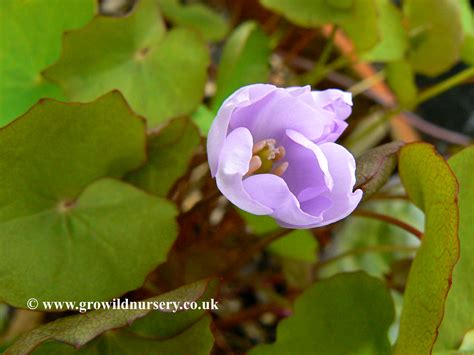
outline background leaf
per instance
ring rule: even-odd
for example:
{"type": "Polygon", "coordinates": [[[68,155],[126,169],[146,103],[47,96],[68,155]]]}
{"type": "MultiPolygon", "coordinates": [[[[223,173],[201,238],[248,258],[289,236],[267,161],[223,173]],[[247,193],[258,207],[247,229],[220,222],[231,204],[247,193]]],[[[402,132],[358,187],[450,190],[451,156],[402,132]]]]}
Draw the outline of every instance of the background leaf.
{"type": "Polygon", "coordinates": [[[403,10],[407,20],[411,43],[409,53],[409,60],[415,71],[427,75],[435,76],[450,68],[459,58],[461,47],[463,40],[463,32],[461,18],[460,2],[449,0],[407,0],[403,2],[403,10]]]}
{"type": "Polygon", "coordinates": [[[330,23],[340,26],[344,29],[354,42],[355,46],[361,51],[365,51],[374,47],[377,43],[379,39],[377,17],[377,8],[375,0],[354,0],[350,2],[319,0],[260,0],[262,5],[287,18],[291,21],[300,26],[307,27],[318,27],[330,23]]]}
{"type": "Polygon", "coordinates": [[[470,65],[474,65],[474,11],[469,1],[470,0],[460,0],[461,17],[462,25],[464,33],[464,39],[461,51],[461,57],[463,61],[470,65]]]}
{"type": "Polygon", "coordinates": [[[175,210],[172,204],[118,181],[110,179],[96,180],[105,177],[118,177],[142,163],[144,159],[145,131],[144,122],[131,112],[119,93],[113,92],[89,104],[66,104],[48,100],[42,101],[23,116],[0,131],[0,169],[2,173],[0,177],[0,267],[0,299],[19,307],[25,307],[27,298],[36,297],[41,301],[52,300],[78,301],[108,299],[140,286],[148,272],[164,260],[176,234],[175,210]]]}
{"type": "Polygon", "coordinates": [[[148,136],[147,151],[148,160],[146,164],[139,169],[127,175],[126,179],[135,185],[151,193],[161,196],[166,196],[170,189],[174,184],[186,171],[189,163],[200,141],[200,137],[196,126],[186,118],[179,118],[172,121],[155,133],[148,136]]]}
{"type": "Polygon", "coordinates": [[[276,340],[274,344],[258,346],[249,353],[253,355],[268,354],[360,354],[390,354],[390,346],[387,335],[388,329],[393,320],[394,314],[393,305],[389,291],[382,282],[361,272],[340,274],[329,279],[320,281],[307,290],[296,300],[294,314],[280,323],[278,327],[276,340]]]}
{"type": "Polygon", "coordinates": [[[23,113],[39,99],[44,97],[61,98],[63,95],[59,87],[45,79],[41,74],[42,70],[59,58],[61,45],[61,35],[63,31],[83,26],[92,18],[96,7],[96,0],[69,0],[66,7],[63,0],[49,0],[46,6],[45,1],[39,0],[19,1],[15,0],[1,0],[0,8],[0,126],[7,124],[13,119],[23,113]]]}
{"type": "Polygon", "coordinates": [[[248,84],[263,82],[267,81],[269,73],[269,64],[270,48],[269,39],[255,22],[244,22],[231,33],[223,49],[216,81],[217,89],[216,93],[213,99],[211,107],[216,112],[226,98],[237,89],[248,84]]]}
{"type": "Polygon", "coordinates": [[[399,168],[400,176],[410,198],[416,206],[423,210],[425,214],[425,233],[420,247],[411,267],[404,296],[404,305],[400,322],[400,331],[395,350],[395,354],[430,354],[433,347],[444,312],[445,302],[451,283],[452,272],[459,256],[457,191],[458,187],[456,179],[445,160],[435,152],[433,147],[425,143],[413,143],[402,148],[399,157],[399,168]]]}
{"type": "Polygon", "coordinates": [[[293,259],[309,262],[314,262],[316,258],[317,246],[317,242],[310,232],[306,230],[296,230],[291,232],[286,236],[277,240],[269,245],[269,250],[278,255],[293,259]]]}
{"type": "Polygon", "coordinates": [[[415,75],[412,66],[405,60],[399,60],[387,64],[386,69],[387,81],[397,98],[400,105],[405,108],[411,108],[417,96],[417,92],[418,92],[415,80],[415,75]]]}
{"type": "Polygon", "coordinates": [[[70,99],[82,101],[92,100],[110,90],[119,89],[136,112],[146,117],[152,126],[167,119],[192,112],[199,104],[203,95],[209,56],[207,48],[196,32],[179,28],[166,32],[155,0],[141,0],[132,14],[123,18],[98,16],[82,29],[66,33],[63,40],[62,58],[46,71],[45,75],[62,86],[70,99]]]}
{"type": "Polygon", "coordinates": [[[381,40],[376,46],[367,53],[363,55],[363,58],[368,61],[377,61],[388,62],[402,59],[408,46],[408,37],[402,23],[402,16],[400,11],[391,0],[377,0],[378,18],[378,23],[381,40]]]}
{"type": "Polygon", "coordinates": [[[205,136],[207,135],[210,128],[213,120],[215,116],[215,113],[208,108],[208,107],[204,105],[200,105],[197,110],[193,113],[191,117],[193,121],[199,129],[201,135],[205,136]]]}
{"type": "Polygon", "coordinates": [[[461,342],[463,337],[469,329],[474,329],[474,286],[473,282],[474,268],[474,227],[472,223],[474,219],[474,147],[471,146],[456,154],[448,161],[456,176],[460,185],[459,196],[459,219],[460,258],[455,268],[453,273],[451,290],[448,295],[442,324],[439,330],[439,335],[435,346],[435,350],[453,350],[458,348],[461,342]]]}
{"type": "Polygon", "coordinates": [[[229,29],[227,21],[221,16],[210,8],[203,4],[197,3],[185,4],[187,5],[180,4],[178,0],[158,0],[162,11],[165,17],[169,19],[174,25],[187,26],[196,30],[202,34],[207,40],[214,41],[222,40],[225,36],[229,29]]]}
{"type": "MultiPolygon", "coordinates": [[[[309,230],[293,230],[283,237],[280,238],[270,244],[268,249],[273,253],[280,256],[308,262],[314,262],[316,258],[317,242],[309,230]]],[[[259,216],[248,213],[239,209],[238,212],[245,221],[250,230],[254,233],[262,237],[271,233],[278,231],[280,228],[273,218],[266,216],[259,216]]]]}

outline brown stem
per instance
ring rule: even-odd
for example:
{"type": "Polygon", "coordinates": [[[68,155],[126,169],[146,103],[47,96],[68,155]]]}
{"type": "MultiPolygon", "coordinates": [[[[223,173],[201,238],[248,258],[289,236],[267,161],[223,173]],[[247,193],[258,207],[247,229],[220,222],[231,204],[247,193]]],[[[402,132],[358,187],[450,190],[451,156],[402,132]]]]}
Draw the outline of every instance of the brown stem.
{"type": "Polygon", "coordinates": [[[410,225],[400,220],[390,216],[366,210],[360,210],[360,209],[353,212],[354,216],[366,217],[383,221],[396,226],[412,234],[421,240],[423,237],[423,233],[417,229],[410,225]]]}

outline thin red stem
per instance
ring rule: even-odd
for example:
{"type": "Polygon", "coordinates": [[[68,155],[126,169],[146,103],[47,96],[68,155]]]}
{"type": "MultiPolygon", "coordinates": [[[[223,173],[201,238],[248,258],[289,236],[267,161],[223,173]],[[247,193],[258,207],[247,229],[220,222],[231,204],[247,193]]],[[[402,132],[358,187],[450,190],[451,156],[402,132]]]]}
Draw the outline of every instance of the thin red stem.
{"type": "Polygon", "coordinates": [[[357,210],[352,214],[356,216],[371,218],[378,220],[383,221],[396,226],[412,234],[421,240],[423,237],[423,233],[414,227],[400,220],[390,216],[378,213],[372,211],[362,210],[357,210]]]}

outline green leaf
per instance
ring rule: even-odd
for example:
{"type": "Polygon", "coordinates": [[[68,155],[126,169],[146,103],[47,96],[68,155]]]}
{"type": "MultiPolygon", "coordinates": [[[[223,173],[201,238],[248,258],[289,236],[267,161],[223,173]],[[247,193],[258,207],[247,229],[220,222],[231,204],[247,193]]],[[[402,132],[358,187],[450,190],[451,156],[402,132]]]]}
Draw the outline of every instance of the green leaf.
{"type": "Polygon", "coordinates": [[[463,32],[461,20],[461,14],[459,1],[445,0],[405,0],[403,3],[403,8],[408,24],[411,43],[409,53],[409,60],[415,71],[426,75],[435,76],[449,69],[459,58],[461,48],[463,40],[463,32]]]}
{"type": "Polygon", "coordinates": [[[399,173],[409,197],[417,207],[425,212],[425,233],[420,247],[410,270],[404,298],[404,305],[401,316],[399,337],[395,349],[395,354],[427,354],[431,353],[443,317],[445,302],[451,283],[452,272],[459,256],[457,191],[458,187],[456,179],[445,160],[437,154],[431,145],[424,143],[413,143],[402,148],[399,155],[399,173]]]}
{"type": "Polygon", "coordinates": [[[410,109],[417,96],[418,91],[415,80],[415,75],[412,66],[405,60],[399,60],[387,64],[386,68],[387,80],[397,98],[399,103],[402,107],[410,109]]]}
{"type": "Polygon", "coordinates": [[[354,0],[326,0],[327,3],[332,6],[339,9],[349,9],[353,6],[354,0]]]}
{"type": "MultiPolygon", "coordinates": [[[[283,237],[278,239],[270,244],[269,249],[272,252],[280,256],[310,262],[314,262],[316,257],[317,243],[310,231],[306,230],[295,230],[283,237]]],[[[275,232],[280,228],[273,218],[266,216],[257,216],[241,210],[237,209],[238,212],[252,232],[260,236],[275,232]]]]}
{"type": "MultiPolygon", "coordinates": [[[[146,317],[138,319],[129,327],[129,330],[135,334],[144,337],[152,337],[162,339],[172,337],[190,326],[201,318],[207,311],[203,309],[198,309],[194,310],[180,311],[175,313],[171,312],[166,312],[154,311],[149,313],[146,317]]],[[[198,298],[192,300],[201,305],[204,302],[210,302],[217,294],[219,284],[217,279],[206,279],[183,287],[192,289],[198,286],[202,289],[201,285],[206,284],[206,286],[198,298]]]]}
{"type": "MultiPolygon", "coordinates": [[[[7,350],[6,354],[26,354],[43,343],[36,353],[49,353],[45,350],[57,342],[65,343],[79,348],[83,346],[106,331],[125,327],[136,321],[158,311],[135,309],[102,309],[59,319],[41,326],[20,336],[16,342],[7,350]],[[44,343],[54,339],[55,343],[44,343]]],[[[190,302],[198,300],[208,289],[213,283],[209,280],[203,280],[179,288],[167,293],[147,299],[141,302],[149,302],[157,305],[161,302],[190,302]]],[[[176,328],[174,332],[167,331],[162,334],[155,334],[155,338],[172,338],[190,326],[190,324],[185,324],[176,328]]],[[[107,332],[100,340],[107,342],[110,335],[118,341],[124,340],[128,346],[126,339],[107,332]]],[[[98,345],[95,341],[81,350],[86,351],[98,345]]],[[[143,345],[158,346],[159,340],[148,344],[144,341],[143,345]]],[[[135,336],[129,341],[136,340],[138,344],[143,338],[135,336]]],[[[167,320],[173,327],[173,319],[168,316],[167,320]]],[[[63,349],[74,349],[64,345],[63,349]]],[[[186,312],[174,313],[176,315],[186,312]]]]}
{"type": "Polygon", "coordinates": [[[375,0],[353,0],[351,6],[347,6],[349,1],[337,2],[343,6],[334,6],[336,0],[332,1],[324,0],[260,0],[261,4],[266,7],[287,18],[296,24],[303,27],[319,27],[325,24],[331,23],[342,27],[352,39],[356,47],[361,51],[365,51],[374,47],[377,43],[379,38],[378,29],[378,17],[377,8],[375,0]]]}
{"type": "Polygon", "coordinates": [[[314,262],[316,258],[317,246],[317,242],[309,230],[296,230],[291,232],[286,236],[279,239],[270,244],[268,250],[276,254],[288,258],[309,262],[314,262]]]}
{"type": "Polygon", "coordinates": [[[361,272],[341,274],[318,282],[306,291],[296,300],[294,314],[280,323],[277,330],[276,342],[274,344],[257,346],[250,354],[351,354],[390,354],[390,346],[387,335],[388,329],[394,318],[393,304],[389,291],[381,281],[361,272]]]}
{"type": "Polygon", "coordinates": [[[464,62],[472,66],[474,66],[474,35],[472,36],[466,36],[463,46],[461,54],[461,58],[462,58],[464,62]]]}
{"type": "Polygon", "coordinates": [[[443,321],[439,330],[439,335],[435,347],[436,350],[450,350],[458,348],[465,333],[470,329],[474,329],[474,286],[473,282],[474,268],[474,226],[472,222],[474,219],[474,212],[473,208],[474,202],[474,147],[469,147],[450,158],[448,162],[453,170],[458,180],[460,186],[459,197],[459,219],[460,258],[454,270],[452,280],[452,286],[447,298],[443,321]]]}
{"type": "Polygon", "coordinates": [[[400,142],[393,142],[370,149],[356,159],[356,183],[354,189],[362,189],[364,193],[363,200],[367,200],[382,187],[388,180],[395,169],[397,161],[396,154],[405,143],[400,142]]]}
{"type": "Polygon", "coordinates": [[[200,105],[196,111],[191,116],[193,121],[197,126],[198,127],[201,134],[205,136],[207,135],[210,128],[215,117],[215,113],[210,110],[207,106],[203,105],[200,105]]]}
{"type": "Polygon", "coordinates": [[[214,112],[216,112],[224,100],[232,93],[239,88],[245,85],[267,81],[269,73],[270,39],[259,27],[257,23],[253,22],[244,22],[236,29],[232,33],[229,37],[224,47],[216,81],[217,86],[217,90],[211,106],[214,112]]]}
{"type": "Polygon", "coordinates": [[[40,98],[47,97],[62,98],[62,93],[59,87],[45,79],[40,72],[60,57],[61,35],[65,30],[81,27],[93,17],[96,5],[94,0],[70,0],[66,7],[63,0],[51,0],[46,3],[42,0],[19,1],[15,0],[1,0],[0,8],[0,126],[7,124],[13,119],[23,113],[40,98]]]}
{"type": "Polygon", "coordinates": [[[108,299],[140,286],[148,273],[164,260],[176,234],[175,210],[172,204],[118,181],[101,177],[120,177],[126,172],[139,166],[145,159],[145,129],[143,120],[130,111],[122,96],[115,91],[92,103],[86,104],[66,104],[44,99],[24,115],[0,131],[0,202],[0,299],[18,307],[25,307],[27,298],[34,297],[41,301],[84,301],[108,299]]]}
{"type": "Polygon", "coordinates": [[[258,216],[244,211],[240,209],[236,209],[239,214],[244,220],[251,231],[256,234],[264,234],[272,232],[277,230],[280,228],[276,222],[272,217],[268,216],[258,216]]]}
{"type": "Polygon", "coordinates": [[[391,0],[377,0],[377,5],[379,16],[378,22],[379,26],[379,30],[381,37],[381,41],[372,49],[361,57],[368,61],[377,61],[388,62],[402,59],[408,46],[408,37],[402,23],[402,16],[400,10],[393,4],[391,0]]]}
{"type": "Polygon", "coordinates": [[[464,39],[463,44],[461,50],[461,57],[463,61],[470,65],[474,65],[474,11],[471,7],[469,0],[460,0],[461,14],[461,18],[464,34],[464,39]]]}
{"type": "Polygon", "coordinates": [[[206,316],[187,329],[173,337],[161,340],[139,337],[135,336],[124,331],[112,332],[108,332],[93,342],[78,350],[67,344],[56,342],[48,342],[32,353],[36,355],[65,354],[85,354],[89,355],[118,354],[188,354],[191,348],[193,355],[206,355],[210,354],[214,342],[210,327],[210,316],[206,316]]]}
{"type": "Polygon", "coordinates": [[[85,101],[92,100],[110,90],[119,89],[136,112],[146,117],[151,124],[155,125],[170,118],[191,113],[199,104],[203,95],[209,56],[207,48],[197,34],[190,30],[179,28],[166,32],[155,0],[141,0],[132,14],[124,18],[98,16],[85,27],[79,30],[66,33],[63,39],[63,52],[60,60],[45,72],[46,77],[59,83],[72,100],[85,101]]]}
{"type": "MultiPolygon", "coordinates": [[[[278,239],[270,244],[269,249],[271,252],[284,257],[296,259],[309,262],[314,262],[316,257],[317,243],[310,231],[306,230],[294,230],[283,237],[278,239]]],[[[266,216],[257,216],[241,210],[237,209],[238,212],[245,221],[251,232],[261,236],[266,235],[270,233],[275,232],[280,228],[273,218],[266,216]]]]}
{"type": "MultiPolygon", "coordinates": [[[[3,333],[6,329],[9,317],[9,308],[7,304],[1,303],[0,304],[0,334],[4,334],[3,333]]],[[[1,344],[0,346],[0,351],[1,349],[1,344]]]]}
{"type": "Polygon", "coordinates": [[[183,5],[178,2],[178,0],[159,0],[160,7],[165,17],[169,19],[173,24],[181,26],[187,26],[198,31],[209,41],[218,41],[223,39],[229,30],[228,24],[224,18],[210,8],[202,4],[197,3],[195,4],[183,5]]]}
{"type": "Polygon", "coordinates": [[[182,177],[187,170],[190,161],[200,141],[199,133],[195,125],[186,118],[179,118],[172,121],[167,125],[158,131],[149,135],[147,150],[148,162],[139,169],[127,175],[126,179],[135,185],[151,193],[165,197],[178,178],[182,177]]]}

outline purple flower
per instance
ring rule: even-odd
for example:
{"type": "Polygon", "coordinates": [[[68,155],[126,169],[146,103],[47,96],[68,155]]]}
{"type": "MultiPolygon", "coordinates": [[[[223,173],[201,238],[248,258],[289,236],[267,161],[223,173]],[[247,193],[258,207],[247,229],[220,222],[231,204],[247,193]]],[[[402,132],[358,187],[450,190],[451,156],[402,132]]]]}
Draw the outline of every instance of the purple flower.
{"type": "Polygon", "coordinates": [[[352,191],[355,183],[355,162],[353,156],[342,146],[334,143],[348,125],[344,120],[351,114],[351,94],[339,90],[311,91],[310,87],[279,88],[272,85],[256,84],[241,88],[231,95],[222,105],[210,129],[207,146],[210,169],[219,189],[230,201],[243,210],[258,215],[271,215],[282,227],[295,228],[311,228],[329,224],[348,216],[361,200],[362,190],[352,191]]]}

